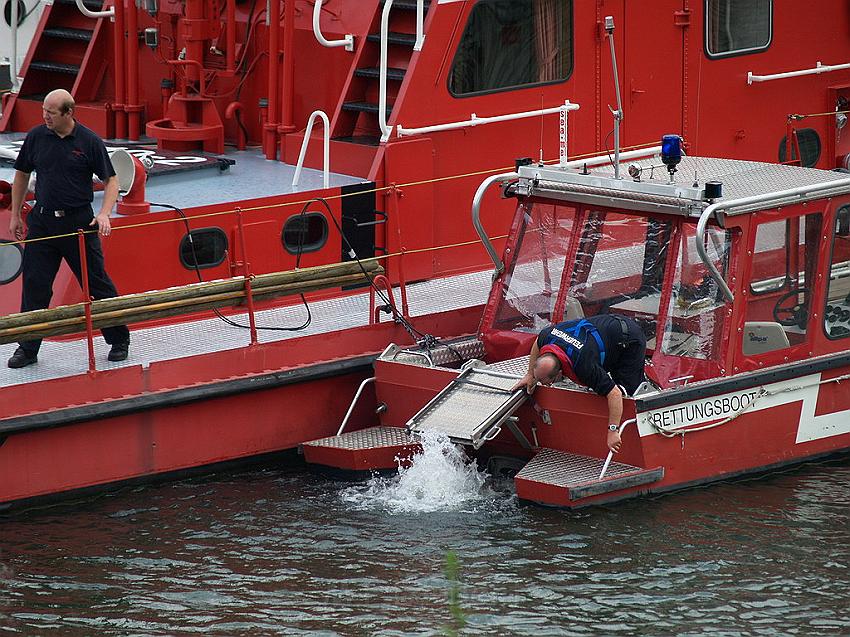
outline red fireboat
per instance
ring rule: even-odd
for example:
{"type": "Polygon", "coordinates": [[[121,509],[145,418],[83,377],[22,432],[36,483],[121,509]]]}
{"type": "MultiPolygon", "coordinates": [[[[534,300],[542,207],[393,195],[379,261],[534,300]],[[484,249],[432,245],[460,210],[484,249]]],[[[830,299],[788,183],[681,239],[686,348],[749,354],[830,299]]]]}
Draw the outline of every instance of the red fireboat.
{"type": "Polygon", "coordinates": [[[519,499],[548,505],[575,508],[722,480],[850,451],[850,290],[850,176],[835,172],[746,161],[697,157],[672,158],[629,153],[628,162],[613,164],[608,156],[551,165],[532,163],[483,182],[473,208],[473,220],[478,228],[481,196],[489,184],[500,183],[504,196],[518,199],[511,231],[501,259],[481,232],[495,263],[494,279],[477,335],[440,352],[439,358],[420,348],[390,345],[376,361],[373,378],[380,407],[380,424],[307,443],[302,448],[308,463],[349,471],[385,470],[409,461],[423,432],[439,431],[487,461],[492,472],[511,472],[519,499]],[[646,381],[626,403],[620,431],[624,445],[614,458],[606,446],[607,402],[569,379],[535,391],[531,403],[524,388],[512,389],[528,368],[528,353],[538,332],[552,323],[610,313],[633,317],[647,337],[646,381]]]}

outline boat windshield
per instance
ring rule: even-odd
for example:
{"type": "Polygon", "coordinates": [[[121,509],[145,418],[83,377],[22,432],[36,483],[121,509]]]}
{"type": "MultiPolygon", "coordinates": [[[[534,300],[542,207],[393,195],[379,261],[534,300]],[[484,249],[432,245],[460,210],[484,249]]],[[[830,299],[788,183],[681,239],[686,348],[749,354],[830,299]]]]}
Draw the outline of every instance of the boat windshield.
{"type": "MultiPolygon", "coordinates": [[[[553,323],[610,312],[635,318],[647,337],[647,347],[662,383],[681,376],[704,378],[716,375],[722,366],[726,311],[718,286],[697,254],[695,224],[687,219],[644,215],[639,213],[547,202],[521,203],[511,232],[515,242],[506,247],[506,276],[496,298],[491,297],[492,321],[484,331],[536,333],[553,323]],[[674,270],[665,282],[667,268],[674,270]]],[[[709,227],[705,239],[706,252],[724,276],[729,262],[731,235],[725,230],[709,227]]]]}

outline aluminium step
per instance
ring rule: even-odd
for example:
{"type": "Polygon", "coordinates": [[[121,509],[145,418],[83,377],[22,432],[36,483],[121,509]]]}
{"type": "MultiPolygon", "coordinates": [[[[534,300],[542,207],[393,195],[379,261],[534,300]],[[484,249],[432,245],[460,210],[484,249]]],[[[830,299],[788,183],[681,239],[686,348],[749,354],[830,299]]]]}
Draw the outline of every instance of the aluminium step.
{"type": "MultiPolygon", "coordinates": [[[[360,101],[352,101],[350,102],[344,102],[342,108],[343,110],[351,112],[364,112],[377,115],[379,111],[379,105],[375,103],[360,101]]],[[[392,110],[392,105],[388,104],[386,107],[386,113],[388,117],[391,114],[392,110]]]]}
{"type": "Polygon", "coordinates": [[[81,67],[77,65],[41,60],[33,60],[29,66],[29,70],[36,70],[74,75],[78,75],[81,67]]]}
{"type": "MultiPolygon", "coordinates": [[[[416,42],[416,35],[408,33],[390,31],[387,35],[387,40],[388,44],[410,47],[412,48],[416,42]]],[[[381,35],[378,33],[367,35],[366,41],[380,43],[381,39],[381,35]]]]}
{"type": "Polygon", "coordinates": [[[405,428],[397,427],[377,426],[302,443],[300,450],[306,462],[310,464],[328,469],[352,472],[398,469],[400,459],[409,458],[422,449],[420,443],[411,437],[405,428]]]}
{"type": "Polygon", "coordinates": [[[81,41],[89,42],[93,34],[93,30],[61,27],[52,27],[50,28],[45,28],[42,33],[43,36],[58,39],[81,41]]]}
{"type": "Polygon", "coordinates": [[[663,467],[648,469],[612,461],[603,479],[598,479],[604,464],[604,459],[542,447],[515,477],[516,492],[519,499],[551,506],[571,507],[582,506],[582,500],[602,495],[609,494],[660,481],[665,476],[663,467]]]}
{"type": "Polygon", "coordinates": [[[406,427],[413,432],[437,431],[445,434],[454,442],[478,449],[499,434],[502,426],[527,399],[528,395],[524,388],[511,390],[518,380],[517,376],[505,374],[482,368],[469,368],[464,370],[407,422],[406,427]]]}
{"type": "MultiPolygon", "coordinates": [[[[374,79],[379,79],[380,75],[380,69],[377,67],[363,67],[355,70],[354,74],[356,77],[360,77],[374,79]]],[[[407,70],[401,68],[387,67],[387,79],[393,81],[403,81],[407,70]]]]}

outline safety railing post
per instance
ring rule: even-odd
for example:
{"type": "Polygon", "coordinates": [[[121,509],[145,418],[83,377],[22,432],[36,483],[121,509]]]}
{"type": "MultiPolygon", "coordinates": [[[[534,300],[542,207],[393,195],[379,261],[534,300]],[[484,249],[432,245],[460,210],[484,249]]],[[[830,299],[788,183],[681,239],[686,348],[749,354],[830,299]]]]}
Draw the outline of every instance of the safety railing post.
{"type": "Polygon", "coordinates": [[[323,141],[323,182],[324,188],[329,188],[329,143],[330,127],[328,115],[320,110],[316,110],[310,115],[293,177],[292,186],[297,187],[299,183],[308,146],[316,118],[321,118],[323,123],[324,132],[323,141]]]}
{"type": "Polygon", "coordinates": [[[312,19],[313,32],[318,42],[325,47],[344,47],[346,51],[350,52],[354,51],[354,38],[353,34],[345,34],[341,40],[328,40],[321,32],[320,22],[323,0],[315,0],[312,19]]]}
{"type": "Polygon", "coordinates": [[[237,222],[237,226],[242,257],[242,265],[245,290],[249,321],[250,341],[251,345],[256,345],[258,341],[251,282],[252,278],[248,261],[241,208],[237,207],[236,210],[237,222]]]}
{"type": "Polygon", "coordinates": [[[92,300],[90,293],[86,247],[85,243],[86,239],[84,230],[80,229],[78,232],[78,246],[80,258],[81,284],[84,300],[84,307],[86,327],[88,358],[88,372],[93,374],[97,371],[94,350],[93,340],[94,336],[93,331],[93,324],[91,304],[92,300]]]}
{"type": "Polygon", "coordinates": [[[388,43],[388,29],[389,15],[393,4],[393,0],[386,0],[383,9],[381,18],[380,39],[379,87],[378,121],[381,132],[381,141],[385,142],[389,139],[391,131],[387,124],[386,110],[387,92],[388,43]]]}
{"type": "Polygon", "coordinates": [[[409,317],[409,308],[406,287],[406,281],[404,269],[404,257],[406,250],[402,243],[402,238],[400,224],[399,204],[398,200],[402,194],[400,190],[393,183],[389,191],[393,199],[394,216],[396,221],[396,230],[399,248],[398,267],[398,275],[402,304],[402,316],[409,317]]]}

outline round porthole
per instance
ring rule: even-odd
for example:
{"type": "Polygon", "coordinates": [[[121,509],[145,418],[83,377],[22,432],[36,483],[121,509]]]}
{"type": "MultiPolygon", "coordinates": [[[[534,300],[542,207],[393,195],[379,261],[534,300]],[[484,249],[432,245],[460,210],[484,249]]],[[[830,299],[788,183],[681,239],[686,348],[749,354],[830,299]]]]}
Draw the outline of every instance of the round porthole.
{"type": "Polygon", "coordinates": [[[0,240],[0,285],[5,285],[15,280],[21,273],[23,258],[23,249],[19,244],[4,240],[0,240]]]}

